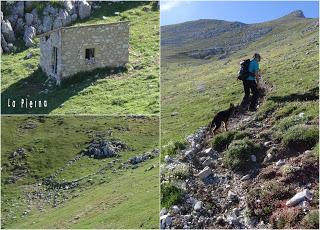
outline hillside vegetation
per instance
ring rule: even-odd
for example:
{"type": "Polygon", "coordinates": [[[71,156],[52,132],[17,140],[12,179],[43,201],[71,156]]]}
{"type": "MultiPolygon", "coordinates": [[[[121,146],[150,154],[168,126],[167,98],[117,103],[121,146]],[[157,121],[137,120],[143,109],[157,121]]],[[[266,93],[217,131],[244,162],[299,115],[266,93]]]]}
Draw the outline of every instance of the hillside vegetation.
{"type": "MultiPolygon", "coordinates": [[[[2,78],[2,114],[28,113],[39,114],[45,113],[56,114],[152,114],[159,113],[159,10],[156,2],[101,2],[101,8],[97,9],[89,18],[82,21],[79,20],[73,25],[109,23],[124,20],[130,20],[130,37],[129,64],[123,69],[101,69],[88,73],[81,73],[66,81],[59,87],[52,84],[48,84],[46,77],[39,67],[40,52],[38,47],[26,49],[22,46],[22,40],[16,41],[18,48],[15,53],[2,56],[2,66],[1,70],[2,78]],[[48,100],[48,108],[21,109],[18,105],[14,108],[8,108],[7,103],[8,97],[12,100],[17,100],[17,105],[23,97],[32,100],[48,100]],[[30,53],[34,55],[29,59],[24,58],[30,53]],[[114,12],[119,12],[118,16],[114,12]]],[[[36,39],[35,43],[39,44],[39,39],[36,39]]]]}
{"type": "Polygon", "coordinates": [[[299,10],[274,21],[250,25],[212,20],[203,20],[162,27],[163,45],[161,49],[161,115],[161,141],[163,161],[161,177],[161,206],[166,208],[161,211],[161,226],[177,228],[310,228],[315,229],[319,228],[318,216],[319,136],[319,90],[318,72],[319,26],[318,19],[305,19],[299,10]],[[230,103],[239,104],[243,97],[242,82],[236,79],[240,60],[252,57],[254,52],[259,52],[262,57],[260,67],[263,77],[272,87],[265,97],[261,98],[257,112],[238,112],[230,119],[229,131],[210,137],[206,136],[206,126],[217,113],[228,108],[230,103]],[[303,203],[291,205],[286,204],[293,196],[302,191],[309,191],[312,195],[303,198],[303,203]],[[257,28],[268,28],[268,32],[254,39],[242,40],[257,28]],[[209,49],[214,50],[206,56],[195,54],[209,49]],[[239,33],[238,26],[244,29],[243,34],[239,33]],[[236,48],[228,48],[233,44],[237,44],[236,48]],[[177,37],[173,34],[179,30],[177,37]]]}
{"type": "Polygon", "coordinates": [[[95,117],[86,116],[82,117],[2,117],[1,164],[2,172],[1,183],[1,215],[3,228],[35,228],[39,229],[52,228],[158,228],[159,197],[158,170],[158,129],[159,121],[157,117],[144,117],[140,118],[128,117],[113,118],[109,117],[95,117]],[[86,154],[91,143],[102,139],[108,143],[115,143],[119,148],[116,156],[100,159],[86,154]],[[145,156],[144,161],[135,163],[132,158],[137,160],[140,156],[145,156]]]}

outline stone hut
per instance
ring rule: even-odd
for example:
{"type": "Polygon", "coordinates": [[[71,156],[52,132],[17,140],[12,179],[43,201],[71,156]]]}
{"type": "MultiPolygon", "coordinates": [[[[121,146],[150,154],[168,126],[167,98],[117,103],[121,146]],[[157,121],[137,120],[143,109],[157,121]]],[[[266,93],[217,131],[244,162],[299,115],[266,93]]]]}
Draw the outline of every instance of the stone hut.
{"type": "Polygon", "coordinates": [[[116,23],[78,26],[70,27],[64,27],[49,31],[40,35],[40,65],[43,71],[49,76],[55,77],[58,83],[63,79],[83,71],[90,71],[97,68],[108,67],[119,67],[124,65],[128,62],[129,34],[129,22],[118,22],[116,23]]]}

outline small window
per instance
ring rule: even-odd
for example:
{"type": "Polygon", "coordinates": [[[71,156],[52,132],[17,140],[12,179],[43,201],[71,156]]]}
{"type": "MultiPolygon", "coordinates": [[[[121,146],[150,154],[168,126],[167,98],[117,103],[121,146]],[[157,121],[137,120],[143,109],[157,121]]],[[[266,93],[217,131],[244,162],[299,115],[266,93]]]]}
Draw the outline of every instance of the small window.
{"type": "Polygon", "coordinates": [[[90,60],[94,58],[95,57],[94,48],[88,48],[90,49],[86,49],[85,52],[85,59],[90,60]]]}

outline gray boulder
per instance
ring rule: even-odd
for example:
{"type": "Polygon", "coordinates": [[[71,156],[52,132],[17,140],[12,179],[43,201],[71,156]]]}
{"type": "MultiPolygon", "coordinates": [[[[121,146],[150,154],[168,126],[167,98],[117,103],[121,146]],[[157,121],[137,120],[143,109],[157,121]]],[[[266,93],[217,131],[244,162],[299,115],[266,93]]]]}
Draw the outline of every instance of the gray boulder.
{"type": "Polygon", "coordinates": [[[70,15],[76,13],[76,9],[75,4],[73,1],[64,1],[64,7],[68,12],[70,15]]]}
{"type": "Polygon", "coordinates": [[[47,16],[47,15],[51,14],[49,15],[56,15],[57,13],[57,9],[56,9],[49,4],[47,4],[45,8],[43,10],[43,15],[47,16]]]}
{"type": "Polygon", "coordinates": [[[11,26],[11,23],[7,20],[1,22],[1,31],[3,35],[7,42],[14,42],[16,40],[14,32],[11,26]]]}
{"type": "Polygon", "coordinates": [[[306,200],[312,200],[312,195],[309,190],[310,189],[304,189],[303,191],[299,192],[289,200],[286,202],[286,206],[291,207],[295,206],[302,202],[306,200]]]}
{"type": "Polygon", "coordinates": [[[3,52],[8,53],[9,51],[8,45],[5,39],[1,33],[1,45],[3,52]]]}
{"type": "Polygon", "coordinates": [[[72,14],[71,17],[71,22],[73,22],[77,20],[78,16],[77,14],[72,14]]]}
{"type": "Polygon", "coordinates": [[[71,21],[71,17],[69,20],[68,16],[69,17],[68,11],[67,13],[67,10],[63,9],[65,10],[60,10],[59,13],[58,17],[61,21],[63,27],[64,26],[68,25],[69,22],[69,25],[71,21]]]}
{"type": "Polygon", "coordinates": [[[27,27],[24,34],[23,39],[25,42],[26,47],[30,47],[34,45],[32,44],[34,44],[32,38],[33,40],[33,38],[36,34],[36,29],[32,26],[28,26],[30,27],[27,27]]]}
{"type": "Polygon", "coordinates": [[[46,32],[51,30],[52,28],[52,20],[50,16],[45,16],[43,19],[43,32],[46,32]]]}
{"type": "Polygon", "coordinates": [[[31,26],[33,21],[33,14],[29,13],[26,13],[25,16],[25,21],[27,26],[31,26]]]}
{"type": "Polygon", "coordinates": [[[86,1],[83,1],[79,2],[79,17],[82,19],[84,19],[90,16],[91,12],[91,8],[90,4],[86,1]]]}
{"type": "MultiPolygon", "coordinates": [[[[37,9],[36,8],[32,10],[31,13],[33,16],[33,24],[38,24],[39,20],[39,17],[37,9]]],[[[41,20],[40,21],[41,23],[41,20]]]]}
{"type": "Polygon", "coordinates": [[[15,50],[15,46],[11,43],[8,43],[8,46],[9,52],[13,52],[15,50]]]}
{"type": "Polygon", "coordinates": [[[13,15],[18,15],[18,16],[23,18],[24,16],[24,2],[22,1],[17,2],[14,6],[13,6],[11,11],[13,15]]]}
{"type": "Polygon", "coordinates": [[[7,17],[7,18],[11,24],[12,27],[15,27],[18,19],[18,15],[16,14],[12,14],[7,17]]]}
{"type": "Polygon", "coordinates": [[[3,13],[4,12],[0,11],[0,19],[2,22],[3,18],[3,13]]]}
{"type": "Polygon", "coordinates": [[[53,25],[53,29],[61,28],[63,26],[62,22],[60,18],[56,18],[54,21],[53,25]]]}

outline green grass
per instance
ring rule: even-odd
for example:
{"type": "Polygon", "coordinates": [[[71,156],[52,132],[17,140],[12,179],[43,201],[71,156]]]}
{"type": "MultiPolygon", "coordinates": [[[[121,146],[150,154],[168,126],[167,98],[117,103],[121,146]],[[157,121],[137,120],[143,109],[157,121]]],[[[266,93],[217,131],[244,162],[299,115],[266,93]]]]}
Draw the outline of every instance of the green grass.
{"type": "MultiPolygon", "coordinates": [[[[138,155],[158,147],[159,136],[158,131],[159,122],[158,117],[135,118],[93,117],[88,116],[78,117],[24,117],[2,117],[1,164],[2,169],[1,186],[2,227],[7,228],[131,228],[158,228],[159,196],[159,179],[158,164],[159,158],[154,158],[143,163],[137,169],[117,170],[121,163],[127,161],[130,157],[138,155]],[[120,159],[114,165],[115,172],[111,169],[107,169],[80,182],[79,186],[64,193],[69,199],[57,207],[47,204],[42,199],[36,199],[31,206],[31,212],[26,215],[22,213],[28,209],[27,195],[33,192],[37,184],[42,183],[43,179],[51,175],[80,153],[93,138],[102,138],[108,140],[121,140],[130,148],[120,151],[120,159]],[[26,158],[19,162],[20,166],[26,167],[28,171],[21,176],[15,183],[8,183],[8,179],[12,177],[13,173],[17,170],[9,157],[17,148],[26,148],[26,158]],[[35,129],[25,129],[26,123],[36,125],[35,129]],[[151,165],[155,165],[154,169],[146,171],[151,165]],[[45,211],[41,212],[38,206],[43,206],[45,211]]],[[[108,165],[115,158],[108,158],[100,160],[84,156],[66,169],[55,178],[56,182],[71,181],[96,172],[108,165]]]]}
{"type": "MultiPolygon", "coordinates": [[[[16,53],[5,55],[2,56],[2,67],[1,71],[2,77],[1,83],[2,83],[1,93],[2,97],[2,114],[123,114],[155,114],[159,113],[159,11],[153,2],[115,2],[110,5],[106,2],[102,2],[102,7],[94,12],[89,19],[81,20],[76,21],[76,25],[108,23],[124,20],[130,20],[130,40],[129,63],[125,70],[113,73],[109,70],[104,69],[91,72],[78,74],[75,79],[79,77],[85,80],[77,81],[68,80],[59,87],[52,87],[44,86],[46,77],[38,66],[40,56],[39,45],[35,48],[24,49],[21,43],[21,39],[17,41],[18,48],[16,53]],[[13,108],[7,106],[9,98],[19,104],[22,98],[27,98],[31,100],[48,100],[48,108],[21,109],[20,105],[13,108]],[[24,58],[29,52],[33,52],[33,58],[25,60],[24,58]],[[39,93],[45,89],[50,89],[47,94],[39,93]],[[120,15],[114,16],[115,11],[120,12],[120,15]],[[102,16],[107,16],[107,20],[102,19],[102,16]]],[[[39,43],[38,38],[35,43],[39,43]]]]}
{"type": "Polygon", "coordinates": [[[169,208],[174,205],[179,204],[182,198],[182,191],[178,188],[173,185],[169,184],[163,184],[165,185],[161,185],[161,206],[168,208],[169,208]]]}
{"type": "Polygon", "coordinates": [[[302,147],[305,149],[310,149],[314,147],[317,143],[319,140],[319,131],[318,127],[314,126],[310,127],[306,126],[297,125],[292,127],[291,127],[288,131],[284,133],[282,142],[283,141],[284,145],[288,146],[289,147],[302,147]]]}
{"type": "MultiPolygon", "coordinates": [[[[259,52],[262,56],[260,67],[264,79],[273,85],[272,91],[268,94],[265,102],[258,110],[255,117],[258,121],[270,117],[273,125],[285,123],[289,116],[298,117],[299,113],[304,112],[304,118],[299,123],[318,120],[318,84],[318,30],[302,33],[305,27],[318,19],[309,19],[297,20],[293,19],[282,23],[276,21],[264,23],[268,26],[274,26],[273,30],[259,40],[221,60],[214,58],[207,60],[192,59],[174,54],[174,50],[169,51],[171,46],[163,47],[164,51],[161,63],[161,107],[162,125],[161,145],[165,147],[169,142],[182,141],[190,134],[195,132],[200,126],[206,126],[217,112],[227,109],[230,103],[240,103],[244,95],[243,91],[242,82],[237,80],[237,74],[240,60],[251,57],[254,52],[259,52]],[[205,84],[205,91],[201,93],[196,89],[199,84],[205,84]],[[171,112],[178,112],[178,116],[171,116],[171,112]]],[[[275,131],[281,133],[282,127],[277,127],[275,131]]],[[[290,122],[289,127],[293,126],[297,122],[290,122]]]]}

